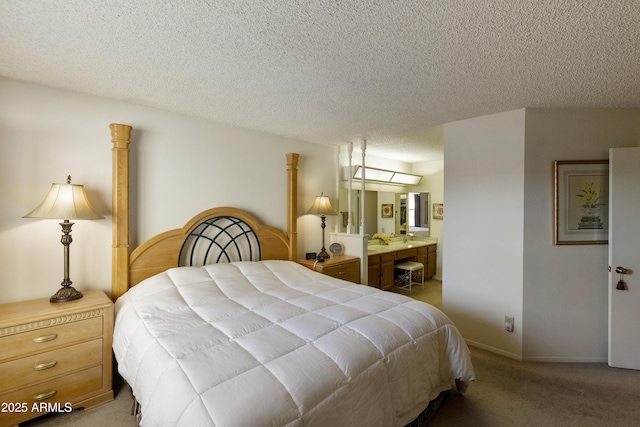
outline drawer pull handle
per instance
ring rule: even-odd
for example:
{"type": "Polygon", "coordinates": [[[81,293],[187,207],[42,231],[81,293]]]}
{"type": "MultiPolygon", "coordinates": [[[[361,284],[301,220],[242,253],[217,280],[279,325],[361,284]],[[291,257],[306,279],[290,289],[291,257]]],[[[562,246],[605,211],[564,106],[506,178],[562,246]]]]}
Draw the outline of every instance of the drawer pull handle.
{"type": "Polygon", "coordinates": [[[40,401],[45,400],[54,396],[57,392],[57,390],[50,390],[52,391],[42,393],[37,395],[33,397],[34,401],[40,401]]]}
{"type": "Polygon", "coordinates": [[[346,274],[345,273],[345,271],[341,271],[337,274],[342,275],[346,274]]]}
{"type": "Polygon", "coordinates": [[[49,361],[51,362],[42,363],[35,365],[34,368],[36,370],[43,370],[51,368],[57,365],[58,362],[56,361],[49,361]]]}
{"type": "Polygon", "coordinates": [[[57,338],[58,335],[56,334],[52,334],[48,335],[42,336],[32,339],[37,343],[42,343],[46,342],[51,341],[57,338]]]}

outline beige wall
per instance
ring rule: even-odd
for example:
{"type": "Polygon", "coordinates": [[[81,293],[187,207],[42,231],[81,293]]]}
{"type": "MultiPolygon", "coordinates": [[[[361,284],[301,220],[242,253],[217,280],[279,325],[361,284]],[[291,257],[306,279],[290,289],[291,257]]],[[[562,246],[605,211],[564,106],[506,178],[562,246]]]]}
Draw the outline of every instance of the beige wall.
{"type": "Polygon", "coordinates": [[[445,230],[446,240],[444,258],[443,307],[471,343],[516,358],[538,361],[607,361],[607,245],[553,246],[553,160],[607,159],[609,147],[640,146],[640,109],[525,109],[466,120],[445,125],[445,230]],[[515,333],[504,332],[504,315],[514,315],[516,323],[515,333]]]}
{"type": "MultiPolygon", "coordinates": [[[[131,139],[132,183],[131,215],[132,219],[132,243],[137,244],[162,231],[183,226],[196,213],[215,206],[235,206],[249,211],[265,223],[284,230],[286,226],[286,152],[300,153],[298,224],[300,254],[319,249],[321,236],[319,218],[303,214],[311,206],[314,196],[324,192],[336,203],[337,197],[331,183],[335,182],[335,149],[324,146],[219,124],[144,107],[0,78],[0,195],[2,199],[0,214],[0,303],[50,296],[56,291],[63,277],[63,248],[60,242],[60,227],[55,220],[21,219],[43,199],[52,182],[62,182],[70,173],[75,183],[84,184],[93,205],[106,219],[98,221],[77,221],[73,228],[73,242],[70,248],[70,277],[78,289],[101,289],[109,292],[111,284],[111,151],[110,123],[130,124],[134,129],[131,139]]],[[[327,218],[327,226],[332,230],[335,217],[327,218]]]]}
{"type": "Polygon", "coordinates": [[[443,255],[443,307],[468,341],[474,344],[519,359],[522,353],[523,212],[524,186],[524,149],[525,109],[445,124],[444,186],[445,214],[444,227],[445,241],[443,255]],[[515,330],[511,333],[504,331],[504,315],[515,317],[515,330]]]}
{"type": "Polygon", "coordinates": [[[590,361],[607,362],[607,286],[608,272],[607,245],[557,246],[552,245],[553,232],[552,161],[560,160],[608,159],[608,148],[619,147],[640,146],[640,109],[526,109],[526,128],[524,227],[524,290],[523,294],[524,326],[523,356],[526,360],[561,361],[590,361]]]}

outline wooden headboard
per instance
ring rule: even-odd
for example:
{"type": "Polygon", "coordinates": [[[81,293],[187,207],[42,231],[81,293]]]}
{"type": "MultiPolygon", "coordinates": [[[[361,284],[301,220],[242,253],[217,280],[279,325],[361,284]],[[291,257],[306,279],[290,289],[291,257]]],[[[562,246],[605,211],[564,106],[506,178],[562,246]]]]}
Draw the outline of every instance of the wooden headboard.
{"type": "Polygon", "coordinates": [[[297,168],[299,155],[294,153],[286,153],[287,171],[287,228],[286,233],[260,223],[250,214],[239,209],[226,207],[209,209],[196,215],[183,227],[162,233],[148,240],[130,253],[129,242],[129,146],[132,127],[124,124],[111,124],[113,163],[112,204],[113,223],[112,270],[112,299],[115,300],[133,286],[146,278],[178,265],[181,248],[188,235],[204,221],[211,218],[228,216],[240,219],[250,226],[257,236],[261,250],[261,259],[280,259],[297,260],[297,168]]]}

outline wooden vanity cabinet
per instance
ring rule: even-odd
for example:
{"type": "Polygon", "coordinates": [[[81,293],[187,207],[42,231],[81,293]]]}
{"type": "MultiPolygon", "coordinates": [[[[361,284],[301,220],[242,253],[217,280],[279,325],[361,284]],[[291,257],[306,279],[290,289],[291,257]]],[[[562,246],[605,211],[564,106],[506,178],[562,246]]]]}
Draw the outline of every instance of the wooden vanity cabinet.
{"type": "Polygon", "coordinates": [[[431,279],[436,273],[437,259],[437,245],[435,244],[417,248],[416,261],[422,263],[425,267],[424,276],[425,274],[425,280],[431,279]]]}
{"type": "Polygon", "coordinates": [[[381,267],[380,262],[380,255],[368,255],[368,286],[374,287],[379,289],[381,288],[380,283],[380,271],[381,267]]]}
{"type": "Polygon", "coordinates": [[[424,270],[425,276],[425,281],[428,277],[427,273],[428,269],[428,246],[423,246],[425,247],[421,247],[417,248],[417,252],[416,254],[415,261],[416,261],[424,265],[425,271],[424,270]]]}
{"type": "Polygon", "coordinates": [[[431,279],[436,274],[437,256],[437,244],[431,244],[431,245],[402,249],[390,252],[374,254],[368,256],[368,285],[374,287],[384,290],[393,290],[394,286],[394,266],[396,262],[409,261],[416,261],[421,263],[425,266],[424,275],[425,280],[431,279]]]}
{"type": "Polygon", "coordinates": [[[381,254],[368,256],[368,275],[369,281],[368,285],[384,290],[392,290],[394,286],[394,263],[396,255],[395,252],[381,254]]]}
{"type": "Polygon", "coordinates": [[[426,266],[425,275],[425,279],[431,279],[436,274],[437,260],[437,245],[429,245],[425,248],[427,248],[427,263],[423,264],[426,266]]]}

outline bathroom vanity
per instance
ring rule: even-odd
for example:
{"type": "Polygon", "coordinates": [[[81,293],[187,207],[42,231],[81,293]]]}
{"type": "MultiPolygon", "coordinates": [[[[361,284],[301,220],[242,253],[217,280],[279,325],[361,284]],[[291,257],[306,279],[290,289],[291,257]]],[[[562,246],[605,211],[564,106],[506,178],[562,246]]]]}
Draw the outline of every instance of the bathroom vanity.
{"type": "Polygon", "coordinates": [[[393,241],[388,244],[370,244],[368,247],[368,285],[384,290],[392,290],[394,286],[394,272],[395,264],[405,261],[414,261],[422,263],[425,267],[425,280],[432,278],[435,274],[436,270],[437,250],[437,243],[434,241],[411,241],[405,242],[401,241],[395,242],[393,241]]]}

